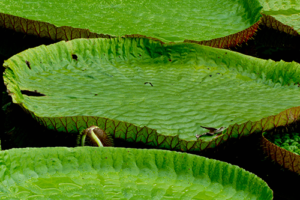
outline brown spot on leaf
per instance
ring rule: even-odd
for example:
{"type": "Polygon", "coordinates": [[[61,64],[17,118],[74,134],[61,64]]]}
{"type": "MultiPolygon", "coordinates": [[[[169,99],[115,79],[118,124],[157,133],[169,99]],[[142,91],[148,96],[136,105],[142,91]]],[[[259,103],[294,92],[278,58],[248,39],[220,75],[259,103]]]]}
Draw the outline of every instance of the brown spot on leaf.
{"type": "Polygon", "coordinates": [[[78,60],[78,56],[76,54],[72,54],[72,59],[76,60],[77,62],[78,60]]]}
{"type": "Polygon", "coordinates": [[[25,62],[28,68],[31,69],[30,62],[26,60],[25,62]]]}

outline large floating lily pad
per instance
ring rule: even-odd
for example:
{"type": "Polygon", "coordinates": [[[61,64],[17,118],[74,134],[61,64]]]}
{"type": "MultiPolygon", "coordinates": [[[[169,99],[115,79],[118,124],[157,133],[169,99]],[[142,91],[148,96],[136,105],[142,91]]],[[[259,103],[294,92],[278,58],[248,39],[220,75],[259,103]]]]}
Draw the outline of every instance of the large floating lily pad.
{"type": "Polygon", "coordinates": [[[122,138],[130,141],[148,143],[152,145],[175,149],[189,149],[200,150],[217,145],[231,137],[236,137],[267,129],[275,124],[288,123],[283,116],[266,118],[292,107],[300,106],[299,75],[299,64],[261,60],[232,52],[193,44],[163,44],[149,39],[118,38],[120,39],[80,39],[47,46],[41,46],[18,54],[5,62],[4,80],[15,104],[19,104],[41,123],[51,129],[66,132],[78,132],[90,126],[96,125],[118,138],[122,138]],[[197,144],[195,135],[207,132],[200,126],[213,127],[228,127],[235,124],[244,124],[240,126],[233,126],[228,129],[226,134],[218,138],[213,144],[209,142],[201,144],[204,141],[211,141],[212,137],[201,137],[197,144]]]}
{"type": "Polygon", "coordinates": [[[241,200],[246,199],[271,200],[273,196],[272,191],[265,182],[255,175],[235,166],[226,163],[189,154],[158,150],[143,150],[119,148],[99,148],[87,147],[81,148],[77,147],[73,149],[67,148],[44,148],[16,149],[0,152],[1,167],[0,186],[0,195],[2,199],[22,199],[27,198],[40,199],[44,198],[59,199],[138,199],[234,199],[241,200]]]}
{"type": "MultiPolygon", "coordinates": [[[[260,11],[262,7],[257,0],[242,0],[238,1],[232,0],[216,0],[176,1],[172,0],[164,1],[156,0],[130,1],[132,0],[103,1],[98,0],[94,1],[82,0],[71,1],[67,0],[57,1],[56,0],[44,1],[5,0],[0,2],[0,26],[18,31],[43,37],[48,37],[54,40],[61,39],[68,40],[74,38],[120,36],[136,34],[156,38],[164,42],[183,42],[184,40],[201,41],[205,41],[223,37],[237,33],[249,28],[258,22],[261,16],[260,11]]],[[[247,39],[253,35],[257,27],[242,33],[236,37],[226,38],[220,42],[219,47],[230,45],[233,41],[240,42],[247,39]]]]}

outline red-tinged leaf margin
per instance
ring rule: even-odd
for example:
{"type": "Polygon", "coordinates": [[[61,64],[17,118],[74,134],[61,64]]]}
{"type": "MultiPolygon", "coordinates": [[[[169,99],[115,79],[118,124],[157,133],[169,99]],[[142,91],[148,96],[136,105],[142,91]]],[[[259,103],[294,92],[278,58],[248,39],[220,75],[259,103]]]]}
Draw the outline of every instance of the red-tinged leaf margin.
{"type": "Polygon", "coordinates": [[[254,24],[250,27],[244,30],[234,34],[223,37],[210,40],[198,41],[190,40],[186,40],[183,42],[190,43],[194,43],[207,46],[211,46],[211,47],[227,49],[234,47],[240,44],[245,43],[254,36],[261,22],[261,18],[259,21],[254,24]]]}
{"type": "MultiPolygon", "coordinates": [[[[64,40],[67,41],[78,38],[114,38],[117,36],[113,36],[106,34],[100,34],[91,32],[87,29],[83,29],[66,26],[58,27],[50,23],[33,20],[28,19],[8,14],[0,13],[0,27],[9,29],[29,35],[34,35],[43,38],[49,38],[56,42],[64,40]]],[[[200,41],[186,40],[183,42],[190,43],[196,43],[202,45],[209,46],[217,48],[231,48],[248,41],[254,35],[257,30],[261,20],[260,20],[250,27],[244,30],[234,34],[227,36],[210,40],[200,41]]],[[[122,37],[140,37],[157,40],[163,44],[165,43],[158,39],[136,34],[131,35],[120,36],[122,37]]]]}
{"type": "Polygon", "coordinates": [[[283,167],[288,169],[291,171],[296,173],[300,175],[300,156],[292,152],[286,150],[276,145],[268,140],[263,136],[262,136],[261,140],[261,144],[263,148],[263,152],[275,162],[282,166],[283,167]]]}
{"type": "MultiPolygon", "coordinates": [[[[283,167],[287,169],[300,175],[300,155],[298,155],[294,153],[280,147],[268,140],[263,134],[261,138],[261,144],[264,154],[283,167]]],[[[293,122],[285,125],[280,127],[280,126],[274,128],[265,132],[269,132],[271,134],[283,134],[287,132],[291,132],[299,130],[299,120],[296,120],[293,122]]],[[[296,109],[298,110],[292,114],[296,114],[293,116],[299,116],[300,112],[300,109],[296,109]]]]}
{"type": "Polygon", "coordinates": [[[77,38],[115,38],[112,36],[103,34],[99,34],[91,32],[87,29],[74,28],[67,26],[58,27],[50,23],[33,20],[28,19],[7,14],[0,13],[0,27],[9,29],[29,35],[34,35],[43,38],[49,38],[56,42],[56,41],[60,41],[64,40],[66,41],[71,40],[77,38]]]}
{"type": "MultiPolygon", "coordinates": [[[[27,110],[20,104],[19,104],[25,112],[29,114],[42,125],[48,128],[59,132],[63,132],[79,134],[83,130],[93,125],[95,125],[102,129],[106,132],[109,133],[115,138],[123,139],[129,142],[142,143],[158,148],[182,151],[202,151],[208,149],[214,148],[232,138],[240,139],[241,137],[248,136],[252,134],[261,134],[266,131],[269,131],[278,127],[285,127],[296,122],[299,122],[300,118],[300,106],[288,109],[276,115],[272,115],[255,122],[248,121],[246,123],[230,125],[222,134],[210,141],[204,141],[200,138],[196,141],[188,141],[181,139],[177,136],[167,136],[157,132],[157,130],[146,127],[140,127],[130,123],[111,119],[93,116],[80,116],[58,117],[39,117],[34,114],[34,112],[27,110]]],[[[300,164],[300,159],[296,162],[300,164]]]]}
{"type": "Polygon", "coordinates": [[[300,36],[298,32],[293,28],[287,25],[286,25],[279,21],[274,18],[274,17],[260,13],[262,14],[261,23],[261,24],[273,29],[283,32],[284,32],[290,35],[295,36],[300,36]]]}

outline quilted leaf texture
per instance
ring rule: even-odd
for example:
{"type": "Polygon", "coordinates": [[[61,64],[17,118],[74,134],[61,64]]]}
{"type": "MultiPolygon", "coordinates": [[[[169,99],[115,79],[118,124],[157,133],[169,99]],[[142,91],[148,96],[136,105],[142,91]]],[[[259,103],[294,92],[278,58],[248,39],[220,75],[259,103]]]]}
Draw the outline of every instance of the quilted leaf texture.
{"type": "Polygon", "coordinates": [[[162,44],[156,41],[143,38],[117,38],[113,39],[80,39],[43,46],[28,50],[14,56],[5,62],[4,81],[14,103],[18,104],[41,124],[56,131],[78,133],[94,124],[117,138],[121,138],[131,142],[141,142],[161,148],[175,149],[185,151],[200,151],[207,148],[212,148],[233,137],[236,138],[263,131],[282,125],[288,124],[299,118],[299,108],[292,108],[300,105],[299,78],[299,64],[261,60],[230,51],[192,44],[185,43],[175,44],[162,44]],[[208,132],[200,126],[209,127],[229,127],[217,137],[211,136],[204,136],[196,140],[195,135],[208,132]]]}
{"type": "Polygon", "coordinates": [[[262,23],[268,26],[278,30],[283,31],[287,33],[292,35],[299,36],[300,30],[300,2],[296,0],[259,0],[262,6],[263,6],[262,15],[263,13],[262,23]]]}
{"type": "Polygon", "coordinates": [[[2,199],[81,199],[205,199],[224,199],[241,200],[246,199],[269,200],[273,199],[273,192],[264,181],[255,175],[236,166],[223,162],[189,154],[162,150],[135,149],[125,148],[105,148],[83,147],[72,148],[58,147],[56,148],[37,148],[13,149],[0,152],[1,171],[0,182],[0,195],[2,199]]]}
{"type": "Polygon", "coordinates": [[[198,42],[202,41],[201,44],[222,48],[227,48],[248,40],[255,33],[261,16],[260,12],[262,8],[258,0],[213,0],[209,1],[205,0],[196,0],[192,1],[188,0],[179,1],[169,0],[162,1],[158,0],[142,0],[137,2],[130,0],[116,0],[100,1],[78,0],[72,1],[68,0],[56,1],[58,0],[41,1],[35,0],[31,1],[23,0],[4,0],[0,2],[0,26],[20,32],[50,38],[54,40],[70,40],[76,38],[112,37],[130,35],[140,35],[161,40],[163,42],[181,42],[185,41],[198,42]]]}

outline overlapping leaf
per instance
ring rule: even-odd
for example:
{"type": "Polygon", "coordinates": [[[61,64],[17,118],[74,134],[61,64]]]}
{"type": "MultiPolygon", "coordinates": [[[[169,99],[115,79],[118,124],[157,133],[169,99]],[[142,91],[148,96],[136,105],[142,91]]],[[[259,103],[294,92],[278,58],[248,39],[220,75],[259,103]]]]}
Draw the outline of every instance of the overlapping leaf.
{"type": "Polygon", "coordinates": [[[189,154],[159,150],[141,150],[125,148],[108,148],[78,147],[76,148],[42,148],[14,149],[0,152],[1,171],[0,182],[0,195],[2,199],[44,198],[55,199],[104,199],[108,198],[131,199],[162,199],[166,198],[187,199],[248,199],[271,200],[273,196],[272,191],[265,182],[255,175],[235,166],[223,162],[189,154]]]}
{"type": "Polygon", "coordinates": [[[68,42],[61,42],[54,45],[42,46],[19,54],[6,61],[4,79],[14,103],[19,104],[41,123],[51,129],[58,131],[78,133],[89,126],[96,125],[118,138],[122,138],[134,142],[141,142],[163,148],[196,151],[214,147],[232,137],[235,138],[270,129],[279,124],[287,124],[298,118],[297,108],[291,110],[292,114],[278,113],[292,107],[298,106],[300,102],[299,81],[299,64],[261,60],[236,53],[193,44],[163,44],[149,39],[127,38],[116,39],[81,39],[68,42]],[[216,127],[229,127],[226,132],[215,138],[203,136],[197,141],[195,135],[206,132],[201,126],[216,127]]]}
{"type": "Polygon", "coordinates": [[[173,1],[175,0],[162,1],[158,0],[154,1],[144,0],[135,2],[130,0],[122,1],[117,0],[111,1],[66,0],[58,1],[53,0],[45,2],[36,0],[32,1],[14,0],[5,0],[0,2],[0,26],[17,31],[49,38],[56,40],[67,40],[78,38],[111,37],[130,35],[141,35],[161,40],[163,42],[181,42],[185,40],[197,42],[202,41],[203,44],[220,48],[234,46],[239,43],[246,41],[253,35],[257,28],[260,17],[261,6],[257,0],[243,0],[239,1],[229,0],[216,0],[208,1],[204,0],[188,1],[173,1]]]}
{"type": "Polygon", "coordinates": [[[296,35],[299,36],[300,30],[300,1],[290,0],[259,0],[261,4],[263,7],[262,14],[264,15],[263,19],[263,23],[269,27],[271,27],[278,30],[283,31],[292,35],[296,35]]]}

